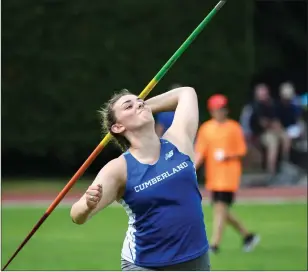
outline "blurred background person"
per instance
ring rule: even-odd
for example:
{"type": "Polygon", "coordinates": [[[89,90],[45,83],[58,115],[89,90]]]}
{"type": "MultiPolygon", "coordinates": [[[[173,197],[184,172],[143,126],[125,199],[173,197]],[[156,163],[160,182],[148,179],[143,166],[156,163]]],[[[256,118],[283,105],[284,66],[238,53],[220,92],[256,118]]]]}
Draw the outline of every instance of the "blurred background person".
{"type": "Polygon", "coordinates": [[[280,146],[282,146],[282,152],[283,160],[288,160],[290,151],[291,143],[290,139],[284,129],[281,123],[277,114],[277,110],[276,105],[274,101],[271,97],[267,85],[262,83],[255,86],[254,101],[252,105],[252,113],[250,119],[250,126],[253,136],[258,139],[261,145],[265,150],[265,166],[266,170],[270,175],[269,183],[273,177],[276,173],[277,169],[277,165],[280,146]]]}
{"type": "Polygon", "coordinates": [[[243,247],[244,251],[251,251],[259,241],[259,236],[248,231],[244,226],[231,212],[229,208],[233,203],[235,199],[235,195],[240,185],[242,171],[241,164],[241,159],[246,153],[246,145],[242,130],[238,122],[228,118],[227,99],[224,95],[217,94],[210,97],[208,101],[208,106],[212,119],[203,123],[200,127],[197,135],[195,147],[196,157],[195,156],[196,170],[200,167],[203,161],[206,175],[206,189],[211,192],[213,208],[213,232],[211,242],[211,251],[215,253],[219,252],[219,246],[221,241],[225,223],[227,223],[234,227],[234,229],[240,233],[243,239],[243,247]]]}
{"type": "Polygon", "coordinates": [[[250,140],[252,136],[252,131],[250,127],[250,119],[253,111],[252,110],[252,105],[250,104],[246,104],[243,108],[240,115],[239,121],[241,125],[246,141],[250,141],[250,140]]]}
{"type": "Polygon", "coordinates": [[[308,100],[308,93],[305,93],[297,97],[298,102],[297,105],[301,107],[302,111],[300,125],[301,123],[302,129],[302,135],[300,143],[301,149],[307,152],[308,148],[307,139],[307,133],[308,111],[307,112],[308,106],[307,108],[308,100]]]}
{"type": "Polygon", "coordinates": [[[302,109],[307,110],[308,98],[308,93],[305,93],[300,96],[299,97],[299,104],[304,108],[302,109]]]}
{"type": "MultiPolygon", "coordinates": [[[[301,168],[307,169],[303,166],[303,162],[307,160],[307,125],[305,119],[305,110],[304,103],[300,103],[301,101],[297,98],[301,98],[301,96],[297,96],[294,85],[290,82],[283,82],[279,87],[279,98],[277,102],[277,113],[279,120],[284,128],[289,139],[291,143],[290,154],[290,160],[286,163],[282,164],[279,170],[282,182],[284,180],[284,182],[295,183],[298,179],[297,175],[302,171],[301,168]],[[285,176],[290,173],[290,178],[285,176]],[[294,177],[293,179],[292,174],[294,177]]],[[[279,179],[277,176],[277,183],[279,179]]]]}
{"type": "Polygon", "coordinates": [[[303,128],[301,124],[301,107],[294,102],[296,95],[294,87],[290,82],[285,82],[280,85],[279,92],[280,98],[277,104],[277,115],[280,122],[283,127],[286,131],[286,133],[290,140],[297,139],[301,136],[303,132],[303,128]]]}

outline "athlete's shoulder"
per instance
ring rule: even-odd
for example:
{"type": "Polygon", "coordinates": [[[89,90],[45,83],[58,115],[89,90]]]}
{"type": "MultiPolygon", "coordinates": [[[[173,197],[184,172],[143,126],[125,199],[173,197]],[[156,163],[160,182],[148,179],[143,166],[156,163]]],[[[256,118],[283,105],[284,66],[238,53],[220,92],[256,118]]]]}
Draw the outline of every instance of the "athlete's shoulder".
{"type": "Polygon", "coordinates": [[[126,170],[127,166],[126,165],[126,161],[123,154],[121,154],[121,155],[114,159],[113,159],[106,164],[102,169],[102,171],[110,173],[116,176],[122,177],[126,174],[126,170]]]}
{"type": "Polygon", "coordinates": [[[125,152],[121,154],[117,157],[109,161],[106,165],[108,164],[114,166],[124,165],[125,163],[125,155],[129,152],[125,152]]]}
{"type": "Polygon", "coordinates": [[[122,188],[125,184],[127,175],[126,170],[126,166],[124,158],[119,157],[114,159],[113,159],[106,164],[102,167],[97,175],[96,180],[98,182],[104,185],[108,184],[108,186],[114,186],[118,188],[122,188]]]}

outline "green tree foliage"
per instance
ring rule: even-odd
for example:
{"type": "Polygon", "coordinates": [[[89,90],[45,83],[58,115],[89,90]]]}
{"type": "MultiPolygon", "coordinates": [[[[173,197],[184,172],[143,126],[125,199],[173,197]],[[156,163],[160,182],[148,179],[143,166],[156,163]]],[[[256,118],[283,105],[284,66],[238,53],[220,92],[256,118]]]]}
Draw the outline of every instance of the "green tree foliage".
{"type": "MultiPolygon", "coordinates": [[[[122,88],[128,88],[138,95],[145,86],[180,45],[207,14],[217,1],[176,1],[138,0],[132,1],[120,0],[108,1],[60,0],[11,0],[2,2],[2,148],[6,155],[16,151],[25,156],[37,156],[43,158],[54,156],[65,165],[77,165],[85,159],[102,138],[97,110],[110,97],[111,93],[122,88]]],[[[232,117],[237,118],[245,100],[253,70],[251,54],[254,43],[251,35],[253,14],[252,1],[238,0],[235,2],[226,4],[152,92],[152,96],[166,90],[173,83],[187,84],[196,87],[200,102],[200,118],[202,122],[208,117],[205,106],[206,100],[211,94],[218,92],[226,94],[230,100],[232,117]]]]}

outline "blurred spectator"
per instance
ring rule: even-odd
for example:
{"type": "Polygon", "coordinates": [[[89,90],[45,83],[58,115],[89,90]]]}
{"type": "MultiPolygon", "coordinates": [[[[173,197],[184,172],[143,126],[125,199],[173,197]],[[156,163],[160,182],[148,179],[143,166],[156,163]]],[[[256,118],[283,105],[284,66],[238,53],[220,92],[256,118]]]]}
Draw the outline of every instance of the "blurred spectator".
{"type": "Polygon", "coordinates": [[[308,93],[306,93],[300,96],[300,105],[306,110],[307,110],[308,98],[308,93]]]}
{"type": "Polygon", "coordinates": [[[206,175],[206,189],[211,192],[213,207],[213,232],[211,244],[211,251],[215,253],[219,252],[219,247],[221,242],[225,224],[230,224],[242,236],[244,249],[246,251],[252,250],[259,240],[259,236],[252,233],[237,219],[230,209],[235,200],[236,193],[240,185],[242,170],[241,160],[246,154],[247,149],[241,128],[239,123],[229,118],[227,106],[228,101],[225,96],[217,94],[210,97],[208,101],[208,109],[212,118],[201,125],[197,134],[195,149],[195,164],[197,169],[204,163],[206,175]]]}
{"type": "Polygon", "coordinates": [[[294,100],[294,103],[299,106],[305,111],[307,111],[308,97],[308,93],[304,93],[304,94],[296,96],[294,100]]]}
{"type": "Polygon", "coordinates": [[[299,106],[304,110],[307,110],[308,97],[308,93],[304,93],[304,94],[296,96],[293,101],[294,103],[295,104],[299,106]]]}
{"type": "Polygon", "coordinates": [[[253,135],[250,125],[250,119],[253,111],[252,104],[253,103],[247,103],[243,108],[240,115],[239,122],[242,128],[243,133],[245,138],[246,144],[248,148],[247,153],[244,160],[243,161],[243,167],[247,170],[255,170],[259,168],[262,163],[262,153],[258,144],[256,144],[257,140],[253,135]]]}
{"type": "Polygon", "coordinates": [[[279,150],[280,145],[282,146],[282,150],[283,160],[288,160],[290,151],[291,143],[290,139],[281,124],[277,115],[276,106],[270,95],[268,87],[264,84],[258,84],[255,88],[255,100],[252,105],[252,114],[250,120],[250,127],[254,137],[258,138],[261,144],[265,148],[266,156],[266,169],[269,173],[273,175],[276,173],[276,169],[279,150]]]}
{"type": "Polygon", "coordinates": [[[280,99],[277,104],[277,116],[280,122],[285,129],[287,134],[290,139],[297,139],[301,136],[303,132],[302,127],[300,123],[301,111],[301,107],[295,104],[294,100],[296,96],[294,87],[290,82],[286,82],[280,85],[280,99]]]}
{"type": "Polygon", "coordinates": [[[245,136],[246,140],[248,140],[249,142],[251,135],[252,137],[252,132],[250,126],[250,119],[253,111],[252,106],[251,104],[248,104],[244,106],[241,113],[239,121],[243,130],[243,132],[245,136]]]}
{"type": "MultiPolygon", "coordinates": [[[[173,121],[174,117],[174,112],[161,112],[155,115],[155,129],[158,136],[161,137],[168,129],[171,125],[173,121]]],[[[179,84],[173,84],[172,86],[171,84],[170,90],[181,87],[181,85],[179,84]]]]}

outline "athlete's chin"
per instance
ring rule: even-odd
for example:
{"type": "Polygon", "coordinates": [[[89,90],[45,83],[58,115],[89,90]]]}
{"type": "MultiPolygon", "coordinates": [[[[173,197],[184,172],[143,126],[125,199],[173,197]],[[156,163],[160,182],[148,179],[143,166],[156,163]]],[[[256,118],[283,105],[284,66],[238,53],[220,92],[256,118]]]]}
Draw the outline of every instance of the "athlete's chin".
{"type": "Polygon", "coordinates": [[[136,125],[136,129],[144,129],[144,128],[153,126],[154,128],[154,119],[148,118],[142,118],[142,120],[139,120],[138,124],[136,125]]]}
{"type": "Polygon", "coordinates": [[[142,124],[141,125],[142,127],[146,127],[152,125],[153,124],[154,126],[154,121],[150,118],[146,118],[148,119],[142,120],[142,124]]]}

